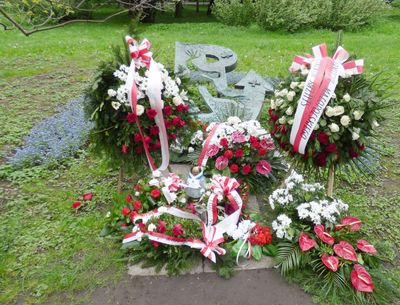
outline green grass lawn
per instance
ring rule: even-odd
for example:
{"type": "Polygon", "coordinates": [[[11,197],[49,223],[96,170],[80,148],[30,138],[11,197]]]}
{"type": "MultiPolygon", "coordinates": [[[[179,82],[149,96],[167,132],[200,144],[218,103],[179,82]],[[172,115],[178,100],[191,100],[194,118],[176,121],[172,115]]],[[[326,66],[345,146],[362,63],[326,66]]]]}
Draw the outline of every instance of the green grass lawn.
{"type": "MultiPolygon", "coordinates": [[[[0,169],[0,266],[0,303],[44,304],[46,300],[63,303],[86,303],[77,293],[120,278],[125,270],[118,243],[98,236],[105,221],[104,217],[116,188],[116,172],[110,170],[88,153],[83,153],[80,158],[67,161],[65,165],[55,168],[38,167],[14,171],[3,165],[0,169]],[[90,191],[96,194],[97,208],[88,213],[74,213],[70,205],[81,194],[90,191]]],[[[26,37],[16,31],[0,32],[0,150],[0,158],[9,155],[36,122],[54,113],[71,98],[79,96],[88,83],[97,64],[108,57],[113,44],[121,43],[127,28],[128,19],[123,17],[104,24],[78,24],[26,37]]],[[[294,34],[263,31],[256,27],[246,28],[223,26],[211,17],[206,17],[204,10],[199,15],[190,9],[185,9],[183,19],[173,19],[170,13],[161,13],[156,24],[139,26],[142,36],[152,41],[158,60],[169,67],[173,67],[175,41],[216,44],[231,48],[239,55],[238,70],[246,71],[253,69],[263,75],[276,76],[285,74],[294,55],[309,52],[311,47],[322,42],[333,45],[337,34],[326,30],[309,30],[294,34]]],[[[385,168],[376,178],[366,178],[364,182],[355,184],[337,183],[336,193],[350,204],[352,212],[368,221],[367,230],[371,240],[383,240],[400,250],[400,152],[400,142],[398,138],[400,130],[399,106],[387,111],[388,121],[382,129],[382,141],[385,145],[385,155],[382,161],[385,168]]],[[[355,33],[344,33],[344,47],[365,60],[365,73],[369,75],[382,70],[396,83],[400,83],[400,9],[388,11],[385,16],[375,24],[355,33]]],[[[400,268],[396,265],[390,276],[400,284],[400,268]]]]}

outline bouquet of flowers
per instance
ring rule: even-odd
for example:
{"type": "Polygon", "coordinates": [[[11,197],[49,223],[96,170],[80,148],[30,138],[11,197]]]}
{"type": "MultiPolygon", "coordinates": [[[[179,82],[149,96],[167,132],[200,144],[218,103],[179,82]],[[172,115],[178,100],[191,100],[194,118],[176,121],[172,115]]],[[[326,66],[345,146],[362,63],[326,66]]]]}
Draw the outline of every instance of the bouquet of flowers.
{"type": "Polygon", "coordinates": [[[243,186],[250,185],[252,191],[259,193],[267,191],[269,185],[277,180],[278,173],[286,168],[283,164],[279,154],[275,149],[274,142],[266,130],[262,128],[259,122],[254,120],[243,122],[238,117],[229,117],[227,122],[219,124],[215,123],[210,124],[206,130],[209,134],[203,145],[203,152],[199,162],[206,166],[206,171],[214,173],[221,173],[226,175],[230,175],[241,181],[243,186]]]}
{"type": "MultiPolygon", "coordinates": [[[[363,158],[371,157],[371,150],[365,149],[370,143],[368,137],[374,135],[376,129],[381,123],[383,119],[379,111],[383,106],[381,93],[374,91],[371,87],[375,80],[368,81],[361,73],[362,69],[361,61],[355,61],[343,63],[343,71],[338,79],[337,87],[328,88],[326,93],[328,97],[329,90],[334,89],[325,109],[322,105],[322,101],[313,109],[315,117],[311,116],[309,121],[313,121],[313,130],[305,131],[309,137],[303,152],[299,152],[299,148],[295,147],[293,129],[298,128],[299,117],[295,116],[300,114],[299,108],[305,98],[311,95],[312,89],[306,87],[313,69],[311,64],[315,58],[311,56],[302,60],[301,64],[297,63],[301,57],[297,55],[291,68],[291,75],[282,81],[279,85],[270,101],[270,107],[268,111],[269,117],[268,123],[271,134],[283,150],[287,151],[288,155],[292,157],[297,165],[303,164],[307,168],[321,168],[351,163],[358,169],[363,162],[363,158]],[[357,67],[346,69],[353,64],[357,67]]],[[[343,50],[339,48],[334,57],[343,50]]],[[[324,45],[315,47],[324,50],[324,45]]]]}

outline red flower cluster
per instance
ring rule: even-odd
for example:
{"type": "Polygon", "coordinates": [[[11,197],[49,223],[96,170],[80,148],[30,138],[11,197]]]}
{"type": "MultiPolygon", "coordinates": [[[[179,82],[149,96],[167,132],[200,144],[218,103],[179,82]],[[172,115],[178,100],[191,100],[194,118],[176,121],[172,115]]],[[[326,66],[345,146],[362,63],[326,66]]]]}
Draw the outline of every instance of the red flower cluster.
{"type": "Polygon", "coordinates": [[[250,235],[248,239],[252,245],[256,245],[263,246],[272,242],[272,235],[270,229],[270,228],[256,224],[256,226],[251,230],[250,235]]]}
{"type": "MultiPolygon", "coordinates": [[[[93,198],[94,194],[92,193],[87,193],[82,195],[83,199],[84,202],[91,201],[93,198]]],[[[82,202],[80,201],[76,201],[72,203],[72,208],[77,210],[82,207],[82,202]]]]}

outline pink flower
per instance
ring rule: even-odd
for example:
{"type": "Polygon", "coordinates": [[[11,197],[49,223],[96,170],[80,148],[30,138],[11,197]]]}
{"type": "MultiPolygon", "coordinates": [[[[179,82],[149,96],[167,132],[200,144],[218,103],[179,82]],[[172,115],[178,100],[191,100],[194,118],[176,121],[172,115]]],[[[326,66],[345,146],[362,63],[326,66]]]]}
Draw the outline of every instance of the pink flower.
{"type": "Polygon", "coordinates": [[[172,230],[174,236],[178,236],[183,234],[184,232],[181,224],[174,224],[172,230]]]}
{"type": "Polygon", "coordinates": [[[275,149],[275,146],[272,140],[270,139],[262,139],[260,142],[261,147],[267,150],[270,150],[271,151],[275,149]]]}
{"type": "Polygon", "coordinates": [[[243,135],[244,134],[238,131],[235,131],[232,135],[233,142],[236,143],[241,143],[246,142],[246,137],[243,135]]]}
{"type": "Polygon", "coordinates": [[[351,273],[351,282],[355,289],[361,292],[373,292],[374,288],[374,286],[370,274],[366,271],[364,267],[358,264],[357,264],[353,266],[355,267],[351,273]]]}
{"type": "Polygon", "coordinates": [[[93,193],[87,193],[83,195],[83,201],[87,201],[92,200],[93,196],[93,193]]]}
{"type": "Polygon", "coordinates": [[[213,144],[209,146],[207,150],[206,154],[208,157],[212,157],[216,155],[219,151],[219,147],[217,145],[213,144]]]}
{"type": "Polygon", "coordinates": [[[362,223],[360,219],[355,217],[347,216],[343,218],[342,217],[341,223],[340,225],[336,225],[334,229],[339,230],[343,228],[344,227],[350,227],[349,230],[352,231],[358,231],[361,229],[361,225],[362,223]]]}
{"type": "Polygon", "coordinates": [[[225,169],[228,165],[229,161],[228,160],[225,156],[219,156],[216,160],[215,165],[216,169],[221,171],[225,169]]]}
{"type": "Polygon", "coordinates": [[[316,242],[316,241],[311,238],[304,232],[302,232],[299,238],[299,245],[302,251],[305,252],[315,247],[317,243],[316,242]]]}
{"type": "Polygon", "coordinates": [[[362,251],[366,253],[372,254],[376,254],[377,252],[377,251],[374,246],[369,243],[368,241],[362,239],[357,241],[357,248],[362,251]]]}
{"type": "Polygon", "coordinates": [[[334,245],[334,248],[333,246],[334,251],[338,256],[347,260],[354,261],[358,261],[357,255],[352,245],[345,241],[340,241],[339,244],[334,245]]]}
{"type": "Polygon", "coordinates": [[[190,204],[187,204],[186,208],[192,210],[190,211],[194,214],[196,214],[196,208],[194,204],[192,203],[188,203],[190,204]]]}
{"type": "Polygon", "coordinates": [[[157,231],[160,233],[165,233],[166,231],[166,223],[164,221],[160,220],[158,220],[158,224],[157,231]]]}
{"type": "Polygon", "coordinates": [[[325,266],[332,271],[335,272],[338,270],[339,262],[338,258],[335,256],[331,256],[323,255],[321,259],[325,266]]]}
{"type": "Polygon", "coordinates": [[[72,204],[72,208],[77,209],[81,206],[81,202],[80,201],[76,201],[72,204]]]}
{"type": "Polygon", "coordinates": [[[271,172],[272,168],[270,164],[270,163],[265,160],[261,160],[257,163],[256,168],[257,172],[263,175],[267,175],[271,172]]]}
{"type": "Polygon", "coordinates": [[[121,151],[123,154],[127,154],[128,152],[128,146],[126,145],[122,145],[121,147],[121,151]]]}
{"type": "Polygon", "coordinates": [[[323,225],[319,224],[314,227],[314,231],[315,233],[318,237],[321,240],[325,243],[331,245],[335,244],[334,243],[334,239],[329,233],[325,232],[325,228],[323,225]]]}

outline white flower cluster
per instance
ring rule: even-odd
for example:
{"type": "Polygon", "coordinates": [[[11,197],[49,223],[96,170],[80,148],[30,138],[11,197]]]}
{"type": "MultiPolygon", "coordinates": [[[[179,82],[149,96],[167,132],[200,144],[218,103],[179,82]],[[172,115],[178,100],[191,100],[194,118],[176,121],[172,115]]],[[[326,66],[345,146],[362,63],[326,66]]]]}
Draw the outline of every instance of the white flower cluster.
{"type": "Polygon", "coordinates": [[[339,200],[334,199],[333,201],[327,200],[317,200],[301,204],[296,208],[300,219],[308,219],[314,223],[315,225],[327,222],[332,223],[336,222],[341,213],[348,210],[348,205],[343,202],[339,200]]]}
{"type": "Polygon", "coordinates": [[[247,236],[250,231],[256,224],[253,222],[249,220],[241,220],[236,227],[236,225],[233,225],[228,229],[227,234],[235,240],[242,239],[243,239],[247,236]]]}
{"type": "Polygon", "coordinates": [[[292,220],[285,214],[280,214],[277,218],[277,219],[272,222],[272,228],[275,232],[277,237],[281,239],[287,238],[285,239],[291,240],[293,237],[290,233],[289,231],[292,220]]]}
{"type": "Polygon", "coordinates": [[[191,153],[194,151],[194,146],[199,146],[203,143],[204,139],[203,131],[199,130],[193,133],[190,141],[190,145],[188,148],[188,152],[191,153]]]}
{"type": "Polygon", "coordinates": [[[269,197],[269,203],[272,209],[275,209],[275,203],[276,203],[282,206],[288,205],[289,203],[293,201],[293,196],[290,194],[288,189],[287,188],[285,189],[278,189],[274,190],[272,194],[269,197]]]}

